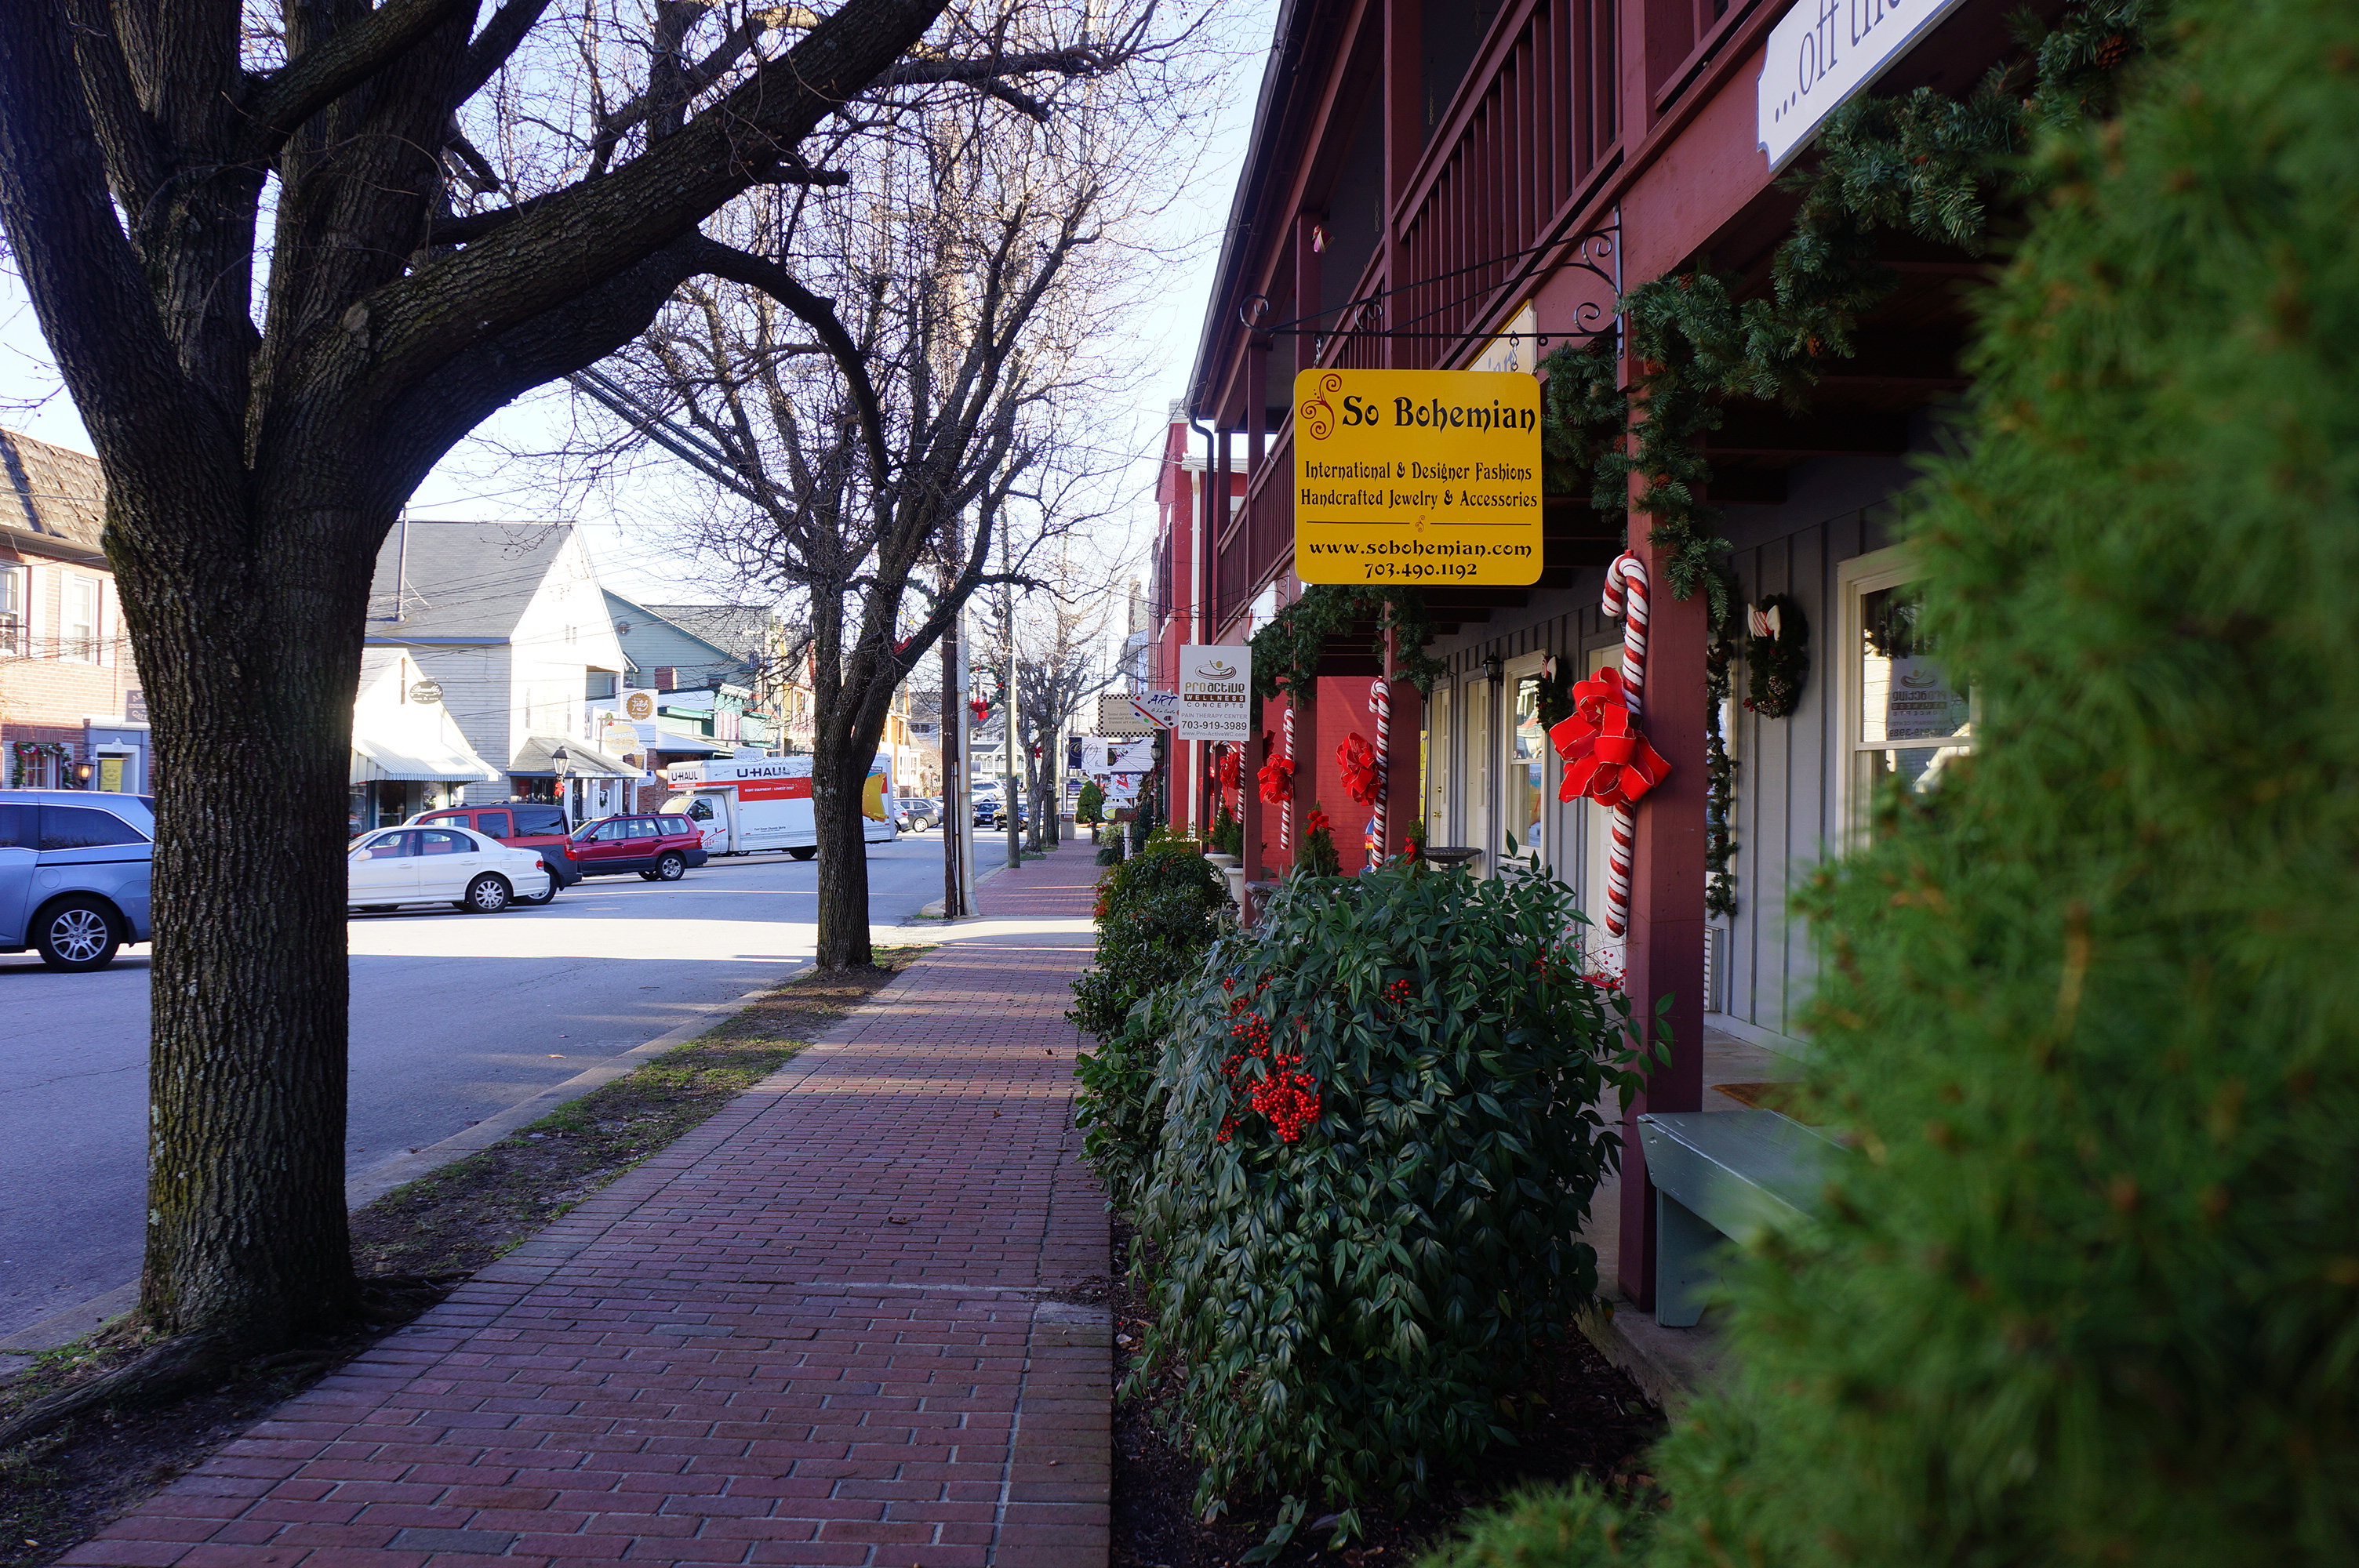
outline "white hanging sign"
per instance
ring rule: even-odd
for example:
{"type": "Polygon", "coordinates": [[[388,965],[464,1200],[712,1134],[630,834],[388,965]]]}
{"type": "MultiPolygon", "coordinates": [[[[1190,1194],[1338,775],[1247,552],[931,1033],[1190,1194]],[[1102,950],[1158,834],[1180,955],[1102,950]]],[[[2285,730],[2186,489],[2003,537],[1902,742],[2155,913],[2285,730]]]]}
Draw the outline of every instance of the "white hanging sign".
{"type": "Polygon", "coordinates": [[[1959,0],[1798,0],[1770,33],[1757,85],[1757,132],[1772,172],[1781,169],[1836,108],[1868,86],[1962,2],[1959,0]]]}
{"type": "Polygon", "coordinates": [[[1205,741],[1245,741],[1250,736],[1250,650],[1241,645],[1188,645],[1180,648],[1179,701],[1175,732],[1180,740],[1205,741]]]}

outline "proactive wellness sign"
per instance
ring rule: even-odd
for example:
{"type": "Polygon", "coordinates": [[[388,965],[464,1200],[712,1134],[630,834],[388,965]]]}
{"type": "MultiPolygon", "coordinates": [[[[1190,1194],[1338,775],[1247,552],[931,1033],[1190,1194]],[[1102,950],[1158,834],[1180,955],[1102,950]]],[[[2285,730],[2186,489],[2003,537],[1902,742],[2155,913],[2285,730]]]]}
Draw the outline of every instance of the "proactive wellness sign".
{"type": "Polygon", "coordinates": [[[1319,370],[1296,378],[1295,572],[1304,583],[1456,583],[1520,587],[1538,581],[1543,562],[1538,382],[1519,373],[1319,370]]]}

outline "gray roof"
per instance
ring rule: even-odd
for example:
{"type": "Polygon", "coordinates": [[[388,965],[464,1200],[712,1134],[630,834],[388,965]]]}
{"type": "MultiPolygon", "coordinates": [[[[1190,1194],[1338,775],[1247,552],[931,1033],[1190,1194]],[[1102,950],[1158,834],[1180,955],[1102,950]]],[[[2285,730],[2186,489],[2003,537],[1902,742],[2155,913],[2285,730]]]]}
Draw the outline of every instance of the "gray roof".
{"type": "Polygon", "coordinates": [[[0,430],[0,465],[5,466],[5,495],[0,495],[0,524],[31,533],[51,536],[92,552],[100,549],[103,518],[103,481],[97,458],[13,431],[0,430]]]}
{"type": "Polygon", "coordinates": [[[367,608],[371,637],[507,637],[573,532],[571,524],[411,520],[396,524],[378,553],[367,608]],[[395,586],[397,562],[408,590],[397,600],[395,586]]]}
{"type": "Polygon", "coordinates": [[[756,605],[714,604],[647,604],[642,606],[701,639],[749,662],[769,653],[766,637],[775,614],[768,607],[756,605]]]}

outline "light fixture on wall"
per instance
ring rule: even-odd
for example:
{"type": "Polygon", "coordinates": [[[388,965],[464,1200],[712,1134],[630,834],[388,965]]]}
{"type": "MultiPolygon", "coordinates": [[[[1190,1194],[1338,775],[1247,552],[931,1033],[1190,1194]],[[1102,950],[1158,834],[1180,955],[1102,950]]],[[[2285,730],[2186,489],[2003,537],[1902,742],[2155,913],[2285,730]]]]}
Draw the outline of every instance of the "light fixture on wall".
{"type": "Polygon", "coordinates": [[[1482,661],[1482,667],[1489,682],[1495,687],[1503,686],[1505,681],[1505,659],[1496,653],[1486,655],[1482,661]]]}
{"type": "Polygon", "coordinates": [[[94,764],[89,762],[82,762],[75,765],[72,770],[73,787],[83,789],[90,788],[95,773],[94,764]]]}

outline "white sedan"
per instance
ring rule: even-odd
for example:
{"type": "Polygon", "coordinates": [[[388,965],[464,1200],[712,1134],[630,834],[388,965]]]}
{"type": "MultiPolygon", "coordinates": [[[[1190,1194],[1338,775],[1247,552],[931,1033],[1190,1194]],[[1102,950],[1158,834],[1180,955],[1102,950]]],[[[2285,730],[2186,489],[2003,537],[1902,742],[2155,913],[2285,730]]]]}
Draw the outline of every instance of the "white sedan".
{"type": "Polygon", "coordinates": [[[407,903],[448,903],[467,913],[495,914],[520,898],[542,903],[552,891],[550,874],[536,850],[514,849],[468,828],[446,824],[383,829],[357,838],[348,851],[348,907],[377,913],[407,903]]]}

